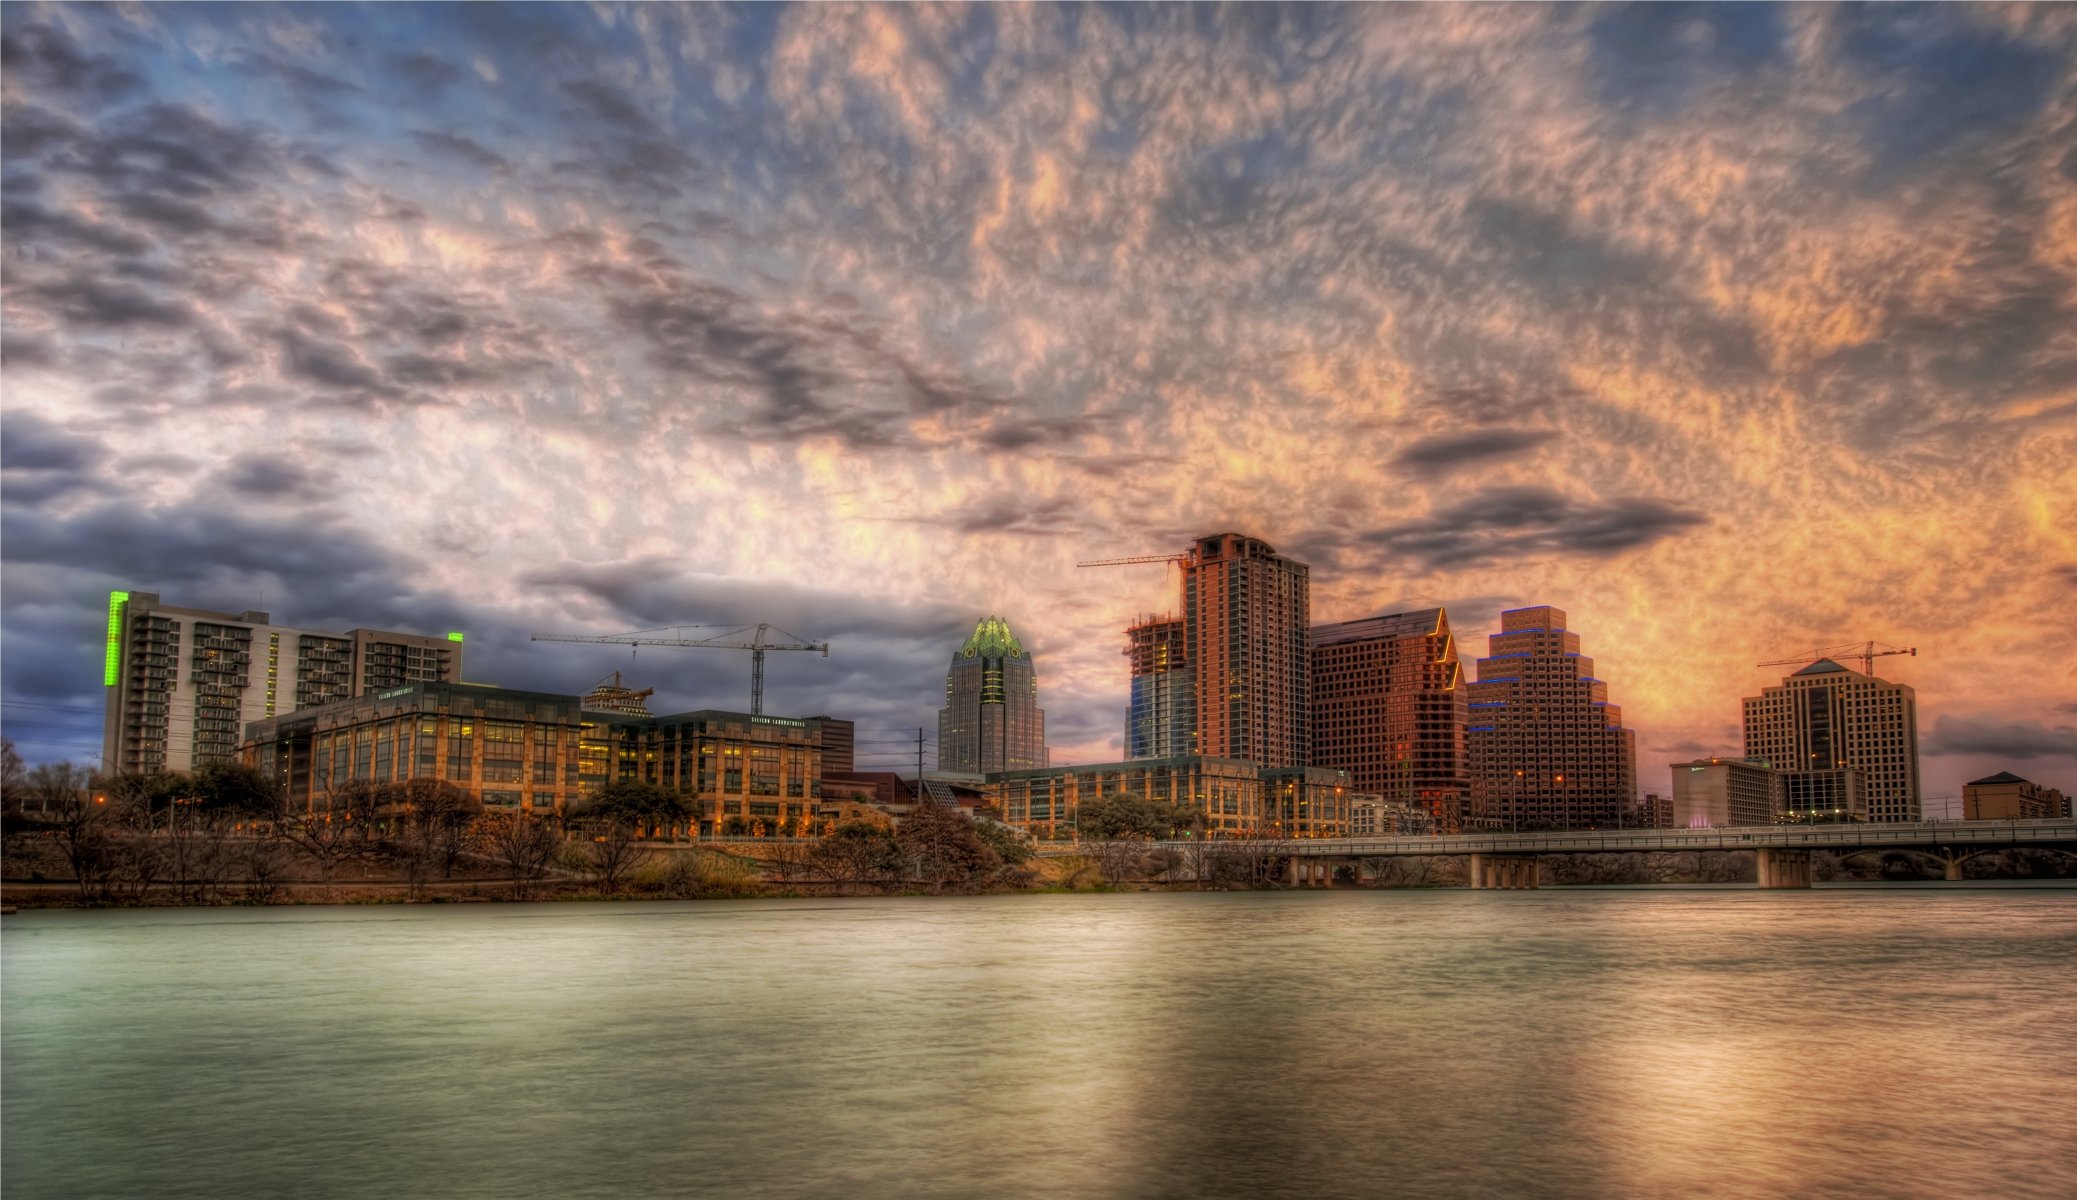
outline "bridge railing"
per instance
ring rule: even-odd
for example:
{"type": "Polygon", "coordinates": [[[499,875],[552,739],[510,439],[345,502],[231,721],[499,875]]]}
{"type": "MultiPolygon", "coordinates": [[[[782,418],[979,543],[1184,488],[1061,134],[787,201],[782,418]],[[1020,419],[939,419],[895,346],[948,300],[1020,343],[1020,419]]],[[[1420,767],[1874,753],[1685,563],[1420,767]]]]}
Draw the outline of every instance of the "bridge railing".
{"type": "MultiPolygon", "coordinates": [[[[1278,852],[1302,856],[1358,857],[1492,853],[1587,853],[1603,851],[1798,849],[1905,847],[1935,845],[2029,845],[2077,843],[2077,818],[2038,820],[1956,821],[1868,824],[1739,826],[1699,829],[1598,830],[1463,834],[1424,837],[1295,839],[1278,842],[1278,852]]],[[[1179,849],[1203,842],[1164,841],[1150,846],[1179,849]]]]}

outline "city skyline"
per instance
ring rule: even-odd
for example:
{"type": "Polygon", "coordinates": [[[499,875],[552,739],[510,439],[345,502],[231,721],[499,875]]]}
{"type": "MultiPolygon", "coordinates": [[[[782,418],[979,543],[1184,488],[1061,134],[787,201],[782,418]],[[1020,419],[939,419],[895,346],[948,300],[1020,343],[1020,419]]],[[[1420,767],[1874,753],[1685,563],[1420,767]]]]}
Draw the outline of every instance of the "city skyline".
{"type": "Polygon", "coordinates": [[[1853,9],[592,9],[79,8],[8,6],[2,724],[32,760],[90,756],[100,741],[103,598],[117,588],[312,629],[466,630],[471,680],[569,693],[618,668],[668,711],[745,707],[749,667],[739,654],[530,645],[527,634],[767,621],[832,644],[831,657],[773,656],[770,711],[838,714],[873,732],[933,725],[946,653],[984,612],[1004,613],[1044,664],[1048,734],[1057,762],[1123,759],[1124,627],[1174,604],[1167,568],[1076,572],[1078,559],[1153,553],[1232,528],[1311,566],[1313,625],[1442,606],[1469,661],[1507,608],[1549,603],[1571,614],[1638,734],[1639,787],[1664,793],[1667,763],[1741,752],[1740,703],[1792,672],[1752,664],[1853,639],[1919,647],[1876,672],[1916,690],[1927,798],[2003,769],[2070,791],[2077,769],[2077,401],[2072,400],[2077,177],[2062,146],[2077,115],[2077,24],[2055,7],[1921,10],[1887,21],[1853,9]]]}

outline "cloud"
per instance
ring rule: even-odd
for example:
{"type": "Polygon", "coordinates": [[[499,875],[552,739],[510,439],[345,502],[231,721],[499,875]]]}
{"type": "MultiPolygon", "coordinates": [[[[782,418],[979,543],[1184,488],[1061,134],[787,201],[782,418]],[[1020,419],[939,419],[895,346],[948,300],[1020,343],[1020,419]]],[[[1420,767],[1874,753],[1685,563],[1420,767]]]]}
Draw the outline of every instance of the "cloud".
{"type": "Polygon", "coordinates": [[[435,155],[462,159],[481,169],[501,174],[509,173],[511,165],[507,159],[465,136],[435,131],[414,130],[411,136],[419,145],[435,155]]]}
{"type": "Polygon", "coordinates": [[[1965,717],[1942,714],[1935,718],[1932,732],[1925,742],[1925,754],[1932,756],[1972,755],[2025,759],[2048,757],[2077,757],[2077,726],[2064,725],[2048,726],[2038,720],[2011,721],[1965,717]]]}
{"type": "Polygon", "coordinates": [[[232,461],[219,477],[223,486],[247,498],[307,500],[322,497],[326,493],[316,473],[279,455],[245,454],[232,461]]]}
{"type": "Polygon", "coordinates": [[[1355,542],[1377,551],[1412,559],[1429,571],[1548,555],[1600,558],[1635,550],[1708,523],[1705,515],[1653,498],[1625,498],[1604,502],[1574,500],[1549,487],[1503,486],[1483,489],[1462,500],[1444,505],[1426,517],[1356,535],[1355,542]]]}
{"type": "Polygon", "coordinates": [[[113,56],[83,53],[75,41],[60,27],[36,22],[0,34],[0,68],[27,80],[28,87],[36,91],[61,93],[95,104],[108,104],[126,98],[144,85],[144,79],[135,71],[119,63],[113,56]]]}
{"type": "Polygon", "coordinates": [[[61,471],[77,472],[90,469],[106,459],[106,448],[96,440],[76,434],[30,410],[10,411],[0,426],[0,467],[11,470],[61,471]]]}
{"type": "Polygon", "coordinates": [[[1490,428],[1432,435],[1409,444],[1393,460],[1394,464],[1413,474],[1433,476],[1447,474],[1459,468],[1494,460],[1519,456],[1558,436],[1553,430],[1490,428]]]}

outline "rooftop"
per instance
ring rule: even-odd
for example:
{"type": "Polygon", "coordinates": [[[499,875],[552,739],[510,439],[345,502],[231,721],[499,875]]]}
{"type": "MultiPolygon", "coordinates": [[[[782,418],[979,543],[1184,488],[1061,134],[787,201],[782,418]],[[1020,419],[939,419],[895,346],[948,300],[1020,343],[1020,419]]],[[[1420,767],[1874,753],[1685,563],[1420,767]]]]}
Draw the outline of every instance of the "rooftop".
{"type": "Polygon", "coordinates": [[[960,657],[1025,657],[1025,650],[1012,632],[1006,620],[992,614],[982,618],[960,649],[960,657]]]}

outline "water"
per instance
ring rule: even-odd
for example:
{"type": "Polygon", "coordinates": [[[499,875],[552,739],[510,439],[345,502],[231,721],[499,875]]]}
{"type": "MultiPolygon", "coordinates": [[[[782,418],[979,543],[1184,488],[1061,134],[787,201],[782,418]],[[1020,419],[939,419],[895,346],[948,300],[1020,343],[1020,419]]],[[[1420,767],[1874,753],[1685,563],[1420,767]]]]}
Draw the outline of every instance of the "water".
{"type": "Polygon", "coordinates": [[[1031,896],[833,901],[22,913],[5,919],[0,980],[0,1167],[8,1200],[44,1197],[993,1196],[2077,1196],[2077,893],[1688,889],[1031,896]]]}

